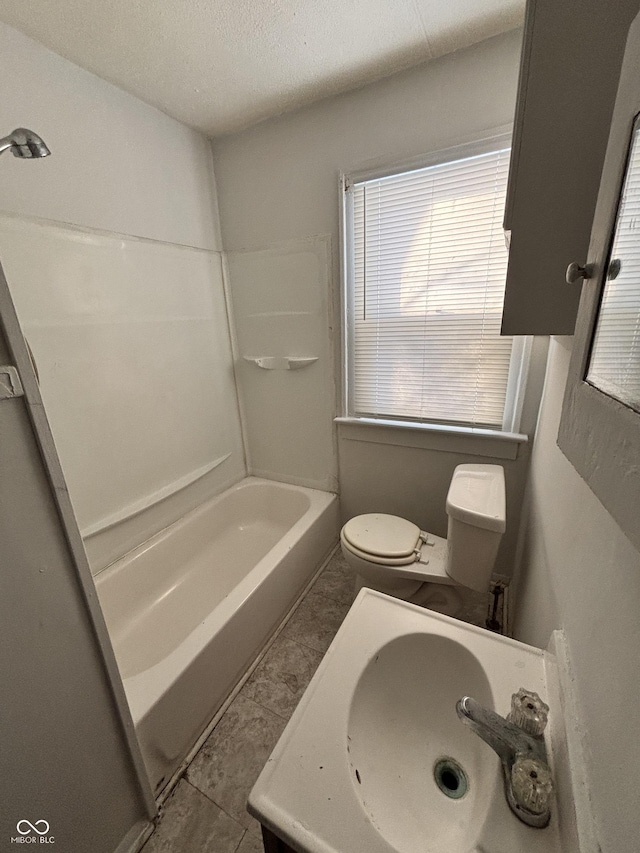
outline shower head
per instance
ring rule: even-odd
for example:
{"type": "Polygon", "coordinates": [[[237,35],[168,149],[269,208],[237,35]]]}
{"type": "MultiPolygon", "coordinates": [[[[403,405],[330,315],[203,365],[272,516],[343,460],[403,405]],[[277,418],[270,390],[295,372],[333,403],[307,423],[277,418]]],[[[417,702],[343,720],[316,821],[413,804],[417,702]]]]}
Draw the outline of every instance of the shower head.
{"type": "Polygon", "coordinates": [[[0,154],[7,150],[11,150],[14,156],[23,159],[29,159],[47,157],[51,152],[40,136],[26,128],[17,128],[7,136],[0,139],[0,154]]]}

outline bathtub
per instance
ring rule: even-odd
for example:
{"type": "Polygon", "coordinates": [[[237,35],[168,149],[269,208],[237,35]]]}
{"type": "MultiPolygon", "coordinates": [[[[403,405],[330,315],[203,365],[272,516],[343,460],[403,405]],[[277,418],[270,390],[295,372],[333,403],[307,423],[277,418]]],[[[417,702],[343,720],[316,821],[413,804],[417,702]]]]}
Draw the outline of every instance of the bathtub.
{"type": "Polygon", "coordinates": [[[167,783],[259,650],[335,545],[339,528],[337,497],[333,494],[249,477],[222,494],[205,503],[97,575],[96,585],[152,787],[159,792],[167,783]]]}

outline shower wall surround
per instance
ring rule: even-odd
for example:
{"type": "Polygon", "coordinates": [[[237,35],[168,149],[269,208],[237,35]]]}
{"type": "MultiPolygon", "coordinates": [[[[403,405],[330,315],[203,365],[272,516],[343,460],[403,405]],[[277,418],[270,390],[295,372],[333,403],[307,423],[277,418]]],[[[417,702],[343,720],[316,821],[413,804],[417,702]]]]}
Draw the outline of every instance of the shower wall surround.
{"type": "Polygon", "coordinates": [[[329,491],[338,490],[332,423],[326,409],[333,404],[335,391],[330,312],[331,244],[329,237],[312,237],[279,244],[269,249],[227,253],[238,351],[237,369],[247,441],[250,472],[258,476],[329,491]]]}
{"type": "Polygon", "coordinates": [[[141,510],[173,522],[171,509],[159,501],[194,483],[193,491],[217,492],[244,476],[244,461],[227,325],[220,255],[205,250],[55,226],[0,216],[0,254],[21,322],[39,368],[41,389],[79,524],[95,570],[140,541],[141,510]],[[130,530],[123,542],[123,528],[130,530]]]}
{"type": "Polygon", "coordinates": [[[86,545],[94,573],[246,474],[222,277],[221,246],[211,152],[205,137],[60,57],[10,27],[0,23],[0,71],[4,83],[2,117],[6,132],[17,126],[31,126],[46,139],[53,156],[30,164],[5,156],[0,174],[0,255],[24,330],[33,350],[41,375],[41,389],[80,526],[87,535],[86,545]],[[139,513],[144,505],[164,496],[162,501],[139,513]]]}

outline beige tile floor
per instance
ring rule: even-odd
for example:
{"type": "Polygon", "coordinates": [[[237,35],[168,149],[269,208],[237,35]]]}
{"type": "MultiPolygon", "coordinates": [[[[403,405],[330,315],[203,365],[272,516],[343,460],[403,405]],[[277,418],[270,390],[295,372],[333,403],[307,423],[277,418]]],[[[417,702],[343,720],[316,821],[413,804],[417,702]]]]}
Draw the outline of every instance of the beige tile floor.
{"type": "MultiPolygon", "coordinates": [[[[345,616],[353,599],[353,582],[341,554],[337,552],[300,604],[271,647],[219,721],[164,805],[157,827],[143,848],[143,853],[263,853],[259,824],[246,812],[246,800],[254,783],[345,616]]],[[[469,592],[462,617],[466,621],[483,626],[487,613],[487,596],[469,592]]]]}

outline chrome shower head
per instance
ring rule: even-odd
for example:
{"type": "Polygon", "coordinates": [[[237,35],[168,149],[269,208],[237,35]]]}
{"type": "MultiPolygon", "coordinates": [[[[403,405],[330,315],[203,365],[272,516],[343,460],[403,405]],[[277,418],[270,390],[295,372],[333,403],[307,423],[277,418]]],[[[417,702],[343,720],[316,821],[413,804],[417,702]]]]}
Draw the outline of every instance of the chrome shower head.
{"type": "Polygon", "coordinates": [[[46,157],[51,153],[49,149],[40,136],[26,128],[17,128],[7,136],[0,140],[0,154],[7,150],[11,150],[14,156],[23,159],[30,159],[46,157]]]}

